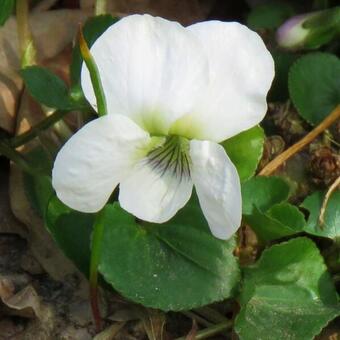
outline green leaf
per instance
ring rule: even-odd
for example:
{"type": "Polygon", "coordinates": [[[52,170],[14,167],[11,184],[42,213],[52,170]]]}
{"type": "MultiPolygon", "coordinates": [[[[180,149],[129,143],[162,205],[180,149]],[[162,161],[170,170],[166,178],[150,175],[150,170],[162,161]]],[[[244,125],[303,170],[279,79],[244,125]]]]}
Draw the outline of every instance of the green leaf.
{"type": "MultiPolygon", "coordinates": [[[[118,19],[114,18],[110,15],[103,15],[99,16],[88,19],[83,28],[83,33],[86,41],[89,47],[91,47],[98,37],[104,33],[106,29],[118,21],[118,19]]],[[[72,84],[74,85],[78,83],[80,78],[81,67],[83,60],[80,52],[79,43],[78,41],[73,50],[72,55],[72,60],[70,68],[70,75],[72,84]]]]}
{"type": "Polygon", "coordinates": [[[290,192],[290,188],[286,181],[285,182],[282,178],[270,176],[272,177],[255,177],[243,183],[242,188],[243,214],[247,215],[251,215],[253,211],[254,207],[256,207],[262,211],[266,211],[275,204],[280,203],[287,200],[290,192]]]}
{"type": "Polygon", "coordinates": [[[52,187],[51,178],[48,174],[50,174],[52,166],[50,158],[47,155],[46,150],[39,146],[31,150],[27,153],[25,155],[26,158],[30,163],[35,165],[40,173],[38,173],[34,176],[24,173],[24,185],[25,193],[33,209],[43,218],[45,215],[48,203],[50,199],[54,192],[52,187]]]}
{"type": "Polygon", "coordinates": [[[199,207],[195,202],[191,201],[174,219],[162,225],[136,223],[135,219],[116,204],[106,206],[104,220],[106,220],[99,271],[110,284],[124,296],[143,305],[164,310],[177,310],[190,309],[231,297],[239,280],[239,272],[237,260],[233,255],[235,244],[234,240],[222,241],[217,239],[209,232],[199,207]]]}
{"type": "Polygon", "coordinates": [[[263,130],[260,126],[256,126],[235,136],[223,142],[222,144],[231,160],[236,167],[238,171],[241,181],[246,180],[253,176],[255,172],[262,155],[265,135],[263,130]]]}
{"type": "Polygon", "coordinates": [[[250,13],[247,19],[247,26],[254,30],[261,29],[275,29],[279,27],[284,21],[294,14],[294,10],[291,5],[284,2],[275,1],[270,3],[262,4],[255,7],[250,13]]]}
{"type": "Polygon", "coordinates": [[[3,26],[9,17],[12,13],[14,9],[15,4],[15,0],[1,0],[0,11],[0,26],[3,26]]]}
{"type": "Polygon", "coordinates": [[[87,214],[78,212],[71,209],[65,205],[54,195],[49,202],[45,220],[47,228],[56,242],[68,258],[73,261],[80,270],[88,277],[90,258],[90,242],[94,218],[94,214],[87,214]]]}
{"type": "Polygon", "coordinates": [[[244,270],[244,281],[243,288],[240,298],[241,310],[236,319],[235,329],[241,340],[273,339],[310,340],[320,333],[323,327],[340,313],[340,308],[336,291],[333,283],[318,249],[312,241],[306,238],[296,238],[284,243],[273,246],[264,252],[256,264],[244,270]]]}
{"type": "Polygon", "coordinates": [[[250,225],[257,235],[260,241],[265,242],[291,235],[301,232],[305,224],[304,215],[300,212],[298,208],[286,202],[290,193],[290,188],[287,182],[278,177],[255,177],[242,184],[243,213],[246,222],[250,225]]]}
{"type": "Polygon", "coordinates": [[[297,207],[285,202],[273,206],[265,213],[255,207],[252,214],[244,217],[246,221],[256,233],[259,239],[263,242],[267,242],[301,232],[305,225],[305,221],[304,216],[297,207]]]}
{"type": "Polygon", "coordinates": [[[290,97],[301,116],[312,125],[316,125],[328,116],[331,112],[340,102],[340,60],[334,55],[327,53],[322,53],[318,52],[308,54],[298,59],[293,65],[290,70],[288,80],[290,97]]]}
{"type": "Polygon", "coordinates": [[[324,223],[321,227],[319,224],[319,219],[320,211],[323,201],[324,197],[324,193],[320,192],[316,192],[309,196],[305,199],[301,206],[309,211],[309,217],[306,225],[304,229],[306,232],[313,235],[325,237],[333,239],[340,239],[340,192],[336,190],[331,196],[328,202],[324,216],[324,223]]]}
{"type": "Polygon", "coordinates": [[[68,89],[66,85],[63,80],[50,71],[44,68],[36,66],[30,66],[21,70],[21,74],[24,80],[26,86],[33,98],[37,100],[40,103],[45,105],[49,107],[67,111],[75,108],[75,106],[71,99],[70,100],[68,89]]]}
{"type": "MultiPolygon", "coordinates": [[[[80,270],[86,275],[88,275],[90,259],[90,239],[94,217],[92,214],[86,214],[74,211],[65,205],[55,196],[50,177],[38,174],[34,176],[26,174],[24,178],[24,186],[26,195],[32,206],[36,211],[44,220],[46,227],[58,245],[68,258],[73,261],[80,270]]],[[[29,161],[42,166],[41,170],[47,173],[51,172],[51,165],[45,151],[41,147],[37,147],[30,152],[26,156],[29,161]]]]}
{"type": "Polygon", "coordinates": [[[29,200],[31,205],[40,216],[43,217],[45,216],[47,205],[54,192],[51,181],[51,177],[46,175],[47,176],[38,175],[33,177],[27,174],[24,178],[24,182],[26,194],[29,200]]]}

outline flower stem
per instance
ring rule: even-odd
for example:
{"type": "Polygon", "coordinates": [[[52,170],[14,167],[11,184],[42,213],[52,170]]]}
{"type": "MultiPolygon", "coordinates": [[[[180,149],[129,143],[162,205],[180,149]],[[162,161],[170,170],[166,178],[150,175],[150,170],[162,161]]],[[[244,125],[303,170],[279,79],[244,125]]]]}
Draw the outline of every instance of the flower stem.
{"type": "Polygon", "coordinates": [[[95,16],[103,15],[106,14],[107,10],[107,1],[105,0],[96,0],[95,5],[95,16]]]}
{"type": "Polygon", "coordinates": [[[17,151],[13,148],[5,141],[0,141],[0,155],[2,155],[6,157],[12,161],[22,170],[28,173],[33,176],[35,176],[40,173],[39,172],[38,170],[31,166],[28,162],[22,155],[22,154],[17,151]]]}
{"type": "MultiPolygon", "coordinates": [[[[197,332],[195,336],[195,339],[198,340],[205,339],[211,337],[229,329],[232,327],[232,321],[230,320],[223,322],[213,326],[207,328],[197,332]]],[[[184,340],[187,338],[183,337],[180,337],[175,340],[184,340]]]]}
{"type": "Polygon", "coordinates": [[[320,134],[324,131],[338,119],[340,118],[340,105],[338,105],[322,122],[311,131],[303,138],[295,144],[290,147],[285,151],[279,155],[265,166],[259,173],[260,176],[266,176],[270,175],[278,169],[283,163],[310,143],[320,134]]]}
{"type": "Polygon", "coordinates": [[[32,65],[36,63],[36,51],[30,29],[29,24],[29,4],[28,0],[16,0],[16,13],[17,27],[21,60],[21,67],[32,65]]]}
{"type": "Polygon", "coordinates": [[[97,111],[99,116],[107,115],[107,108],[105,96],[102,85],[98,68],[95,62],[93,57],[90,52],[89,48],[83,34],[82,30],[80,28],[79,33],[79,43],[81,54],[89,71],[91,80],[95,95],[97,103],[97,111]]]}
{"type": "Polygon", "coordinates": [[[90,285],[90,296],[92,312],[97,332],[99,333],[101,330],[101,319],[98,301],[98,267],[100,259],[101,243],[104,231],[104,227],[103,218],[104,214],[102,209],[96,216],[94,223],[93,230],[90,265],[90,279],[89,277],[90,285]]]}

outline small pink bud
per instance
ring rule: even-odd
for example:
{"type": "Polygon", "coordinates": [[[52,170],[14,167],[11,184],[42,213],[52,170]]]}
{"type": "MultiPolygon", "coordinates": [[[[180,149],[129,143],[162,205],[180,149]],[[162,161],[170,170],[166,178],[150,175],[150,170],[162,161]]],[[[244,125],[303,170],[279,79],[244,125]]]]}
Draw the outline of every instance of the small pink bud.
{"type": "Polygon", "coordinates": [[[303,43],[307,37],[309,33],[309,29],[304,29],[303,25],[305,21],[315,15],[315,12],[306,14],[295,16],[286,21],[278,30],[276,34],[276,39],[279,46],[285,48],[290,49],[294,49],[300,47],[303,43]]]}

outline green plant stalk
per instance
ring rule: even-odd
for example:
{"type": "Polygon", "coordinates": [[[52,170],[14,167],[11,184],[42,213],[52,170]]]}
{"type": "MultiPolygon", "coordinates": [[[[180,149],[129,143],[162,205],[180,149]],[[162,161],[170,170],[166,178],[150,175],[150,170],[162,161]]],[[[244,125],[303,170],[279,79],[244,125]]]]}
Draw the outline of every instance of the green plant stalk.
{"type": "Polygon", "coordinates": [[[21,67],[25,67],[36,63],[36,51],[30,29],[29,24],[29,4],[28,0],[16,0],[16,9],[17,29],[18,33],[19,45],[21,60],[21,67]]]}
{"type": "Polygon", "coordinates": [[[210,307],[206,306],[204,307],[203,307],[195,309],[195,312],[211,322],[216,323],[216,324],[224,322],[228,320],[228,318],[224,316],[214,309],[210,307]]]}
{"type": "Polygon", "coordinates": [[[29,173],[30,175],[35,176],[39,174],[39,171],[30,165],[24,157],[17,151],[9,145],[4,141],[0,141],[0,155],[2,155],[6,157],[15,163],[19,168],[25,172],[29,173]]]}
{"type": "Polygon", "coordinates": [[[104,231],[104,224],[103,222],[104,210],[101,210],[96,216],[93,227],[93,232],[91,249],[90,270],[90,275],[89,279],[90,283],[90,296],[92,312],[98,334],[101,330],[101,319],[98,301],[98,267],[100,259],[101,243],[104,231]]]}
{"type": "Polygon", "coordinates": [[[51,127],[52,126],[65,116],[68,112],[66,111],[57,111],[52,114],[38,123],[29,130],[17,136],[10,139],[9,143],[12,148],[16,148],[20,146],[25,144],[35,138],[43,131],[51,127]]]}
{"type": "MultiPolygon", "coordinates": [[[[94,224],[93,237],[91,250],[90,271],[90,295],[92,311],[97,331],[99,332],[101,328],[101,320],[98,302],[98,268],[100,257],[100,248],[105,225],[102,222],[103,214],[103,210],[97,214],[94,224]]],[[[97,111],[99,116],[107,115],[107,109],[105,96],[102,85],[98,68],[91,54],[81,28],[79,34],[79,40],[80,52],[89,71],[92,84],[95,94],[97,105],[97,111]]]]}
{"type": "Polygon", "coordinates": [[[212,326],[212,323],[208,321],[202,317],[198,315],[191,311],[183,311],[181,313],[191,319],[196,321],[198,325],[199,324],[200,324],[206,327],[208,327],[212,326]]]}
{"type": "Polygon", "coordinates": [[[97,106],[97,111],[99,116],[107,115],[107,108],[105,96],[102,85],[98,68],[91,54],[86,41],[83,34],[82,30],[80,28],[79,35],[79,41],[80,51],[82,56],[89,71],[91,79],[92,84],[96,98],[97,106]]]}
{"type": "Polygon", "coordinates": [[[95,16],[103,15],[106,14],[107,10],[107,1],[105,0],[96,0],[95,5],[95,16]]]}
{"type": "MultiPolygon", "coordinates": [[[[232,321],[230,320],[224,322],[207,328],[197,332],[195,338],[197,340],[206,339],[213,336],[218,334],[231,328],[232,326],[232,321]]],[[[187,338],[183,337],[180,337],[175,340],[184,340],[187,338]]]]}

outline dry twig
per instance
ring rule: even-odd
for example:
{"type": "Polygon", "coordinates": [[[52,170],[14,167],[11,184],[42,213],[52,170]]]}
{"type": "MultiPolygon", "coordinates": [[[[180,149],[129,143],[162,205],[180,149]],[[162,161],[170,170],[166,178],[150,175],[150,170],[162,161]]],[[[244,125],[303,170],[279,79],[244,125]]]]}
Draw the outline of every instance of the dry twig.
{"type": "Polygon", "coordinates": [[[340,105],[338,105],[322,122],[306,135],[306,136],[279,155],[265,166],[259,173],[260,176],[266,176],[270,175],[274,172],[285,162],[291,157],[295,154],[301,150],[307,145],[312,142],[315,138],[333,124],[336,120],[340,118],[340,105]]]}

